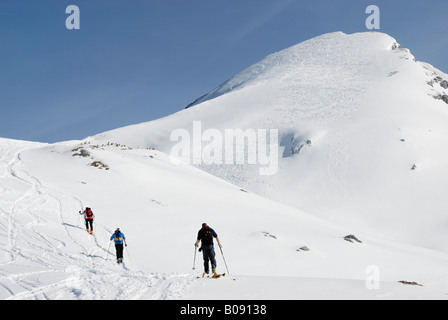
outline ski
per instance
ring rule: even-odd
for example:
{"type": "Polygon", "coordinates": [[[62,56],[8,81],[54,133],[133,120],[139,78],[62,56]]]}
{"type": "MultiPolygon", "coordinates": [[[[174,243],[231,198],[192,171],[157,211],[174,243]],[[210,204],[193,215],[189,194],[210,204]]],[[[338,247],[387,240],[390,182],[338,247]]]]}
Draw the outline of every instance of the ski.
{"type": "Polygon", "coordinates": [[[211,276],[207,274],[204,272],[202,275],[202,277],[198,276],[195,278],[199,279],[204,278],[214,279],[217,279],[221,277],[225,277],[226,273],[218,274],[212,274],[211,276]]]}

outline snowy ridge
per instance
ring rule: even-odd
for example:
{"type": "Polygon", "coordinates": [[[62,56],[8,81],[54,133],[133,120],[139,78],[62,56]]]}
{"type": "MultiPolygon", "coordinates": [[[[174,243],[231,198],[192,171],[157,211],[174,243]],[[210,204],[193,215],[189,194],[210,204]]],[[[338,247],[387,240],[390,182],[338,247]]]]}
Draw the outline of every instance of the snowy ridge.
{"type": "MultiPolygon", "coordinates": [[[[211,100],[220,96],[261,82],[278,80],[296,80],[301,78],[300,75],[304,73],[309,69],[318,74],[329,74],[329,69],[333,68],[337,68],[341,70],[345,67],[345,72],[350,72],[350,69],[360,67],[353,62],[358,60],[353,60],[350,52],[356,53],[369,50],[372,40],[381,41],[381,45],[386,49],[390,50],[400,47],[394,38],[380,34],[373,34],[370,38],[365,37],[361,34],[355,36],[364,38],[362,42],[351,41],[352,46],[347,46],[343,39],[350,36],[340,32],[323,35],[270,55],[261,61],[251,66],[192,103],[188,107],[194,106],[206,101],[211,100]],[[343,51],[343,56],[339,53],[343,51]]],[[[340,72],[333,69],[330,73],[337,74],[340,72]]],[[[307,79],[301,79],[306,83],[307,79]]],[[[323,76],[324,80],[328,80],[323,76]]]]}

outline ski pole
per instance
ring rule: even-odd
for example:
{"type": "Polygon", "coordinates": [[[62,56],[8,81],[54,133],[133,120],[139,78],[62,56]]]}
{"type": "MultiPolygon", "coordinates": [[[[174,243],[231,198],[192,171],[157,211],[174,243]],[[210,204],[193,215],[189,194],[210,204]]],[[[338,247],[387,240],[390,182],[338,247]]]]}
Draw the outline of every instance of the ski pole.
{"type": "Polygon", "coordinates": [[[79,224],[83,223],[81,221],[81,217],[82,213],[83,212],[79,211],[78,222],[79,224]]]}
{"type": "MultiPolygon", "coordinates": [[[[127,255],[132,267],[133,267],[133,266],[130,256],[128,248],[127,251],[126,249],[127,255]]],[[[126,247],[127,249],[127,244],[126,247]]]]}
{"type": "Polygon", "coordinates": [[[108,260],[110,249],[111,241],[109,241],[109,244],[107,252],[106,261],[108,260]]]}
{"type": "Polygon", "coordinates": [[[197,246],[195,245],[194,260],[193,264],[193,268],[191,269],[195,270],[195,262],[196,258],[197,246]]]}
{"type": "Polygon", "coordinates": [[[222,248],[223,247],[219,246],[223,259],[226,267],[227,273],[230,274],[230,273],[227,266],[225,258],[223,253],[222,248]]]}

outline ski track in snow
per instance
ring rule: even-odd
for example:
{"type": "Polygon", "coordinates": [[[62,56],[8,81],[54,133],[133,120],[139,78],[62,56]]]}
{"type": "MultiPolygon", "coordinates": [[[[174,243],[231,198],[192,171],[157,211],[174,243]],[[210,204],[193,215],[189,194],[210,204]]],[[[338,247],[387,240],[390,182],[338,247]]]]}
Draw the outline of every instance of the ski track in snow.
{"type": "MultiPolygon", "coordinates": [[[[21,157],[21,152],[31,147],[28,143],[22,147],[8,146],[4,149],[0,149],[0,189],[2,196],[0,200],[0,237],[2,245],[0,251],[0,298],[7,300],[38,299],[42,300],[65,299],[96,300],[105,299],[109,300],[116,299],[180,299],[194,278],[192,274],[174,274],[146,273],[134,270],[126,265],[115,265],[113,244],[109,246],[98,239],[96,235],[89,235],[85,232],[83,219],[76,213],[83,208],[83,201],[43,185],[39,179],[31,175],[24,169],[21,157]]],[[[112,230],[95,221],[95,233],[111,234],[112,230]]]]}

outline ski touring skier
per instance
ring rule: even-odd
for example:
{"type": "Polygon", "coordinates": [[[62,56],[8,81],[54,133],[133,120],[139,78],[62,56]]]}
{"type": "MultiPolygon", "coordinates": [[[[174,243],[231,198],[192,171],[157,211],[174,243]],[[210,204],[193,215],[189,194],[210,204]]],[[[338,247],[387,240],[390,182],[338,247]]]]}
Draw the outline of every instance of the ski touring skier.
{"type": "Polygon", "coordinates": [[[91,208],[87,207],[86,208],[83,212],[80,211],[79,213],[84,215],[85,223],[87,232],[91,234],[93,234],[93,225],[94,217],[95,217],[91,208]]]}
{"type": "Polygon", "coordinates": [[[115,244],[117,261],[118,265],[119,264],[123,262],[123,251],[124,249],[123,244],[127,247],[126,239],[124,234],[120,231],[120,228],[117,228],[110,238],[110,241],[114,240],[115,244]]]}
{"type": "Polygon", "coordinates": [[[204,270],[203,277],[207,274],[208,276],[210,270],[209,265],[209,261],[211,264],[213,277],[220,277],[216,272],[217,263],[216,262],[213,240],[214,237],[216,239],[219,247],[221,248],[221,244],[218,236],[216,232],[205,223],[203,223],[201,228],[198,232],[197,239],[194,245],[198,247],[199,242],[201,242],[201,248],[198,250],[203,253],[204,266],[204,270]]]}

